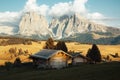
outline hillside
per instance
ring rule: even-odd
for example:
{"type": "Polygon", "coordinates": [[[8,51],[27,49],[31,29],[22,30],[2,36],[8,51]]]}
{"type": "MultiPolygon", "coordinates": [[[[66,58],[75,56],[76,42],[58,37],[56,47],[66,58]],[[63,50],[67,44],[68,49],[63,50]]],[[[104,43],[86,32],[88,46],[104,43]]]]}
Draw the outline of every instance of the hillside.
{"type": "Polygon", "coordinates": [[[103,33],[95,32],[91,32],[89,33],[83,33],[79,34],[77,33],[66,38],[61,39],[61,40],[70,41],[75,41],[85,44],[89,43],[87,44],[101,44],[105,45],[103,44],[112,45],[120,44],[120,36],[112,36],[112,34],[110,33],[103,33]]]}

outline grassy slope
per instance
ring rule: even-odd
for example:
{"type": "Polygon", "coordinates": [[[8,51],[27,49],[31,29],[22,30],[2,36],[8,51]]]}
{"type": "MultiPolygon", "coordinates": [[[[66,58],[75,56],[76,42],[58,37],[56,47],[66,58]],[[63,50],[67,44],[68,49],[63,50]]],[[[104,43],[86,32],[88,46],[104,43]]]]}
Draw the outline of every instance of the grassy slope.
{"type": "Polygon", "coordinates": [[[80,66],[67,68],[66,69],[56,70],[39,70],[33,69],[33,68],[29,66],[29,67],[14,68],[10,71],[7,71],[3,70],[3,67],[2,70],[0,68],[0,79],[3,80],[117,80],[119,79],[120,69],[120,63],[104,63],[102,64],[81,64],[80,66]]]}

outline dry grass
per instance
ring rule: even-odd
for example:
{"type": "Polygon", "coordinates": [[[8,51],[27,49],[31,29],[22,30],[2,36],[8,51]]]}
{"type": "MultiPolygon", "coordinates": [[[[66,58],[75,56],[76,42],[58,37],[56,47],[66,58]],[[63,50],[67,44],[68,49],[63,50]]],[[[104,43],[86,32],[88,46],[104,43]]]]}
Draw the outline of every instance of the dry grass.
{"type": "MultiPolygon", "coordinates": [[[[10,48],[15,48],[16,47],[18,49],[22,48],[20,49],[24,50],[28,50],[29,52],[29,54],[33,54],[41,50],[43,47],[45,43],[45,41],[41,41],[41,43],[33,42],[32,41],[32,45],[22,45],[24,44],[15,45],[1,46],[0,47],[0,65],[4,64],[4,62],[9,61],[13,62],[15,59],[14,57],[14,59],[10,59],[10,55],[8,51],[9,51],[10,48]]],[[[80,52],[82,52],[83,55],[87,55],[86,54],[88,50],[88,49],[92,47],[92,45],[86,44],[80,44],[76,42],[68,42],[70,43],[67,42],[66,44],[68,48],[68,50],[80,52]]],[[[109,54],[113,54],[118,53],[120,56],[120,45],[98,45],[98,46],[100,50],[102,55],[106,55],[105,56],[109,54]]],[[[21,61],[28,61],[27,57],[29,56],[20,55],[22,56],[18,56],[23,60],[21,61]]]]}
{"type": "MultiPolygon", "coordinates": [[[[102,55],[105,55],[117,53],[120,55],[120,45],[98,45],[98,47],[100,50],[102,55]]],[[[85,55],[87,53],[88,49],[92,47],[92,45],[86,44],[78,44],[75,42],[71,43],[66,43],[69,50],[79,51],[83,53],[85,55]]]]}

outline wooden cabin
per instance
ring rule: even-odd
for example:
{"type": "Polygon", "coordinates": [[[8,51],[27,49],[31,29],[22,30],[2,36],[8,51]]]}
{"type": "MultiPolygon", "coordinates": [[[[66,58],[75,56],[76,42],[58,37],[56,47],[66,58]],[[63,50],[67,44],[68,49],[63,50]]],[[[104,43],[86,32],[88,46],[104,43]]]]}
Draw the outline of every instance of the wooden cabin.
{"type": "Polygon", "coordinates": [[[72,58],[72,63],[73,65],[77,65],[83,63],[85,63],[89,60],[84,56],[82,55],[78,52],[74,53],[71,54],[72,58]]]}
{"type": "Polygon", "coordinates": [[[68,54],[61,50],[53,50],[46,49],[42,50],[39,52],[35,54],[30,56],[30,57],[33,61],[34,65],[36,65],[41,68],[54,68],[59,69],[65,67],[69,66],[68,65],[68,61],[73,58],[72,57],[72,56],[68,54]]]}

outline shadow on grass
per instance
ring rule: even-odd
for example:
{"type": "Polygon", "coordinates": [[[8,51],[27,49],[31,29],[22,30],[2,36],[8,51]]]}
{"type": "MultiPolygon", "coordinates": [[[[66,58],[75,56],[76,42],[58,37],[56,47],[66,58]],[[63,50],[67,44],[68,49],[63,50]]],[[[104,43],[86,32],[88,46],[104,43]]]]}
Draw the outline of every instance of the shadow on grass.
{"type": "Polygon", "coordinates": [[[0,67],[0,79],[3,80],[14,80],[12,79],[17,80],[41,80],[39,79],[48,80],[117,80],[119,79],[120,69],[120,62],[110,62],[112,63],[108,63],[94,64],[83,64],[75,66],[71,66],[67,68],[59,69],[61,70],[51,69],[46,69],[48,70],[44,69],[45,70],[41,69],[38,69],[31,64],[33,63],[22,63],[22,65],[18,67],[14,67],[8,71],[4,69],[6,68],[3,66],[0,67]]]}

